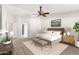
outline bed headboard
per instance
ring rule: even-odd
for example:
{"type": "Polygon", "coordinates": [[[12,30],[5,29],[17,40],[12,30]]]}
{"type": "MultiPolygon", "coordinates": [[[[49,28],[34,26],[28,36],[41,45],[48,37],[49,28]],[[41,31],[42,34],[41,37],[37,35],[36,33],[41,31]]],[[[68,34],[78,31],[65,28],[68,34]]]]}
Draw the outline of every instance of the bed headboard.
{"type": "Polygon", "coordinates": [[[61,32],[62,36],[65,30],[63,29],[65,28],[49,28],[46,30],[51,31],[61,31],[62,33],[61,32]]]}

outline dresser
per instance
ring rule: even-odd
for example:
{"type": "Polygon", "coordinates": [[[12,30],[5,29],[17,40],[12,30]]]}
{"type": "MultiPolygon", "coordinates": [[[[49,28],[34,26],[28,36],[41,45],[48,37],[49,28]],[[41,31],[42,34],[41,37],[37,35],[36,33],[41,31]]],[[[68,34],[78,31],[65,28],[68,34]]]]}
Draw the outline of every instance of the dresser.
{"type": "Polygon", "coordinates": [[[4,44],[0,44],[0,55],[12,55],[14,51],[13,44],[11,43],[6,45],[4,44]]]}
{"type": "Polygon", "coordinates": [[[64,35],[63,38],[63,42],[68,44],[75,45],[75,43],[74,36],[68,35],[64,35]]]}

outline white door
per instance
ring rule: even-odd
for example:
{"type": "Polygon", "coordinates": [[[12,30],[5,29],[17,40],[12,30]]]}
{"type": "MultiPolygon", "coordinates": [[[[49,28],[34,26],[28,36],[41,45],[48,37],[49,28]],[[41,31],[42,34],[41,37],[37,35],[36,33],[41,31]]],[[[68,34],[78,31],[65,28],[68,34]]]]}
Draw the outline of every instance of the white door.
{"type": "Polygon", "coordinates": [[[23,23],[22,25],[21,23],[21,33],[22,37],[28,37],[28,27],[27,23],[23,23]]]}
{"type": "Polygon", "coordinates": [[[13,36],[14,38],[18,38],[19,36],[19,32],[18,27],[19,29],[18,23],[14,23],[13,26],[13,31],[14,35],[13,36]]]}

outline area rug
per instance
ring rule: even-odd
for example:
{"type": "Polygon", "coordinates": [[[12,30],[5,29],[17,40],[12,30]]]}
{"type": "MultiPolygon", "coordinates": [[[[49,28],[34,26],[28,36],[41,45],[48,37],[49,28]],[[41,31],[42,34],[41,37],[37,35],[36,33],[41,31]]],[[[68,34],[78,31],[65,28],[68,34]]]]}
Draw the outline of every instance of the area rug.
{"type": "Polygon", "coordinates": [[[22,43],[34,54],[37,55],[58,55],[62,53],[68,46],[68,45],[61,43],[59,43],[52,45],[52,48],[48,45],[42,48],[44,49],[41,50],[42,47],[40,46],[35,45],[33,41],[31,40],[29,40],[22,43]]]}

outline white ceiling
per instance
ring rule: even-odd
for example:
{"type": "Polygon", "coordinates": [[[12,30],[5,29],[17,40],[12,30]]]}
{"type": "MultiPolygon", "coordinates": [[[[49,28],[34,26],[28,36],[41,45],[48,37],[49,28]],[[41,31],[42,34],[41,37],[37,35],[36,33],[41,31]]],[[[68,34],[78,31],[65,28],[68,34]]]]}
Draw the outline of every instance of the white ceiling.
{"type": "Polygon", "coordinates": [[[49,12],[52,14],[65,13],[70,12],[74,12],[79,11],[79,4],[40,4],[42,5],[38,4],[15,4],[11,6],[14,6],[27,10],[30,14],[37,13],[38,9],[39,11],[39,6],[42,6],[44,11],[49,12]]]}

